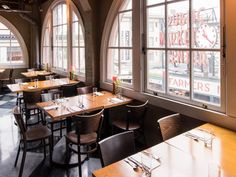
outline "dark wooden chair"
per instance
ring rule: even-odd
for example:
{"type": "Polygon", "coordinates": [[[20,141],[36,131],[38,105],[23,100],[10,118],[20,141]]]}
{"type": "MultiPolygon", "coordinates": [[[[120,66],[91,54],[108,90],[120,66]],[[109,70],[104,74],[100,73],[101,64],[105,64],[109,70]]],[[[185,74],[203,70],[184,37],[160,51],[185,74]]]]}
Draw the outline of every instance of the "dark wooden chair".
{"type": "Polygon", "coordinates": [[[175,114],[173,114],[159,119],[158,122],[160,129],[163,141],[164,141],[178,135],[178,134],[182,133],[182,122],[181,117],[179,113],[175,114]]]}
{"type": "MultiPolygon", "coordinates": [[[[13,82],[13,72],[14,70],[13,69],[9,69],[9,73],[8,77],[6,77],[0,78],[0,91],[8,84],[12,84],[13,82]]],[[[5,72],[8,71],[7,69],[5,72]]]]}
{"type": "MultiPolygon", "coordinates": [[[[16,106],[20,106],[20,108],[22,103],[23,105],[23,94],[17,92],[16,106]]],[[[15,79],[14,82],[16,84],[20,84],[25,82],[29,82],[31,80],[27,78],[17,78],[19,79],[15,79]]]]}
{"type": "Polygon", "coordinates": [[[143,144],[144,143],[145,144],[146,142],[144,134],[144,120],[146,113],[147,109],[148,99],[145,103],[137,105],[126,105],[127,111],[127,115],[122,119],[117,119],[112,121],[112,127],[117,129],[117,128],[123,131],[127,131],[131,130],[136,132],[139,133],[134,136],[136,137],[143,135],[142,136],[144,140],[143,144]]]}
{"type": "Polygon", "coordinates": [[[14,165],[16,168],[19,156],[19,154],[22,147],[23,151],[22,160],[21,162],[19,174],[18,176],[21,177],[23,173],[24,165],[27,151],[30,150],[37,148],[43,147],[44,151],[44,158],[46,158],[46,146],[49,145],[50,163],[52,160],[52,150],[51,135],[51,131],[45,126],[40,126],[29,129],[26,128],[21,114],[19,110],[19,107],[15,106],[17,107],[13,108],[13,113],[17,124],[20,130],[21,137],[14,165]],[[29,147],[32,146],[32,141],[33,142],[35,142],[36,141],[41,141],[41,142],[40,146],[33,147],[29,147]],[[48,138],[48,144],[46,141],[48,138]],[[29,146],[29,143],[31,143],[31,144],[29,146]]]}
{"type": "Polygon", "coordinates": [[[33,89],[31,90],[23,91],[23,93],[24,107],[22,108],[24,115],[25,113],[26,126],[31,125],[38,124],[41,120],[42,122],[42,111],[37,107],[36,103],[41,102],[41,90],[39,89],[33,89]],[[29,123],[28,121],[31,117],[32,116],[37,116],[38,120],[37,121],[33,123],[29,123]]]}
{"type": "MultiPolygon", "coordinates": [[[[50,117],[45,115],[44,114],[44,119],[45,123],[50,125],[51,133],[52,131],[52,136],[54,136],[54,132],[59,130],[60,132],[60,139],[62,136],[62,130],[66,128],[65,124],[65,120],[62,120],[52,121],[50,117]]],[[[45,93],[41,94],[41,98],[43,102],[51,101],[55,99],[55,97],[56,93],[50,92],[49,93],[45,93]]]]}
{"type": "Polygon", "coordinates": [[[67,97],[76,96],[77,94],[77,84],[67,84],[69,85],[65,85],[61,86],[61,89],[63,97],[67,97]]]}
{"type": "Polygon", "coordinates": [[[77,88],[77,92],[78,96],[80,94],[86,94],[94,92],[93,91],[93,87],[91,86],[86,86],[84,87],[79,87],[77,88]]]}
{"type": "Polygon", "coordinates": [[[101,158],[101,163],[103,167],[109,165],[113,163],[129,156],[135,153],[134,133],[133,131],[127,131],[109,137],[99,142],[99,146],[101,158]]]}
{"type": "Polygon", "coordinates": [[[89,154],[94,152],[97,150],[99,139],[100,141],[100,133],[103,120],[103,113],[104,109],[103,109],[97,113],[90,115],[78,115],[76,116],[72,119],[75,125],[75,131],[72,131],[66,134],[66,143],[67,161],[69,162],[70,157],[70,153],[73,152],[78,154],[78,160],[79,176],[82,177],[82,169],[81,167],[83,162],[81,160],[81,154],[86,154],[89,158],[89,154]],[[83,151],[81,151],[81,147],[85,147],[83,151]]]}

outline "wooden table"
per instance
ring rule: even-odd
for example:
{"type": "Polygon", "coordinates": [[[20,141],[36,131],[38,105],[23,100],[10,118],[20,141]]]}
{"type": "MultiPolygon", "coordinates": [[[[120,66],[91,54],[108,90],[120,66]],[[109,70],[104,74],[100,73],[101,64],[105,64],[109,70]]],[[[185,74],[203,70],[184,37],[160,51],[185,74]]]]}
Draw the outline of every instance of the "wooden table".
{"type": "MultiPolygon", "coordinates": [[[[212,129],[217,137],[214,139],[212,148],[208,148],[204,146],[204,143],[199,140],[194,140],[193,138],[187,137],[183,134],[180,135],[148,149],[152,153],[157,155],[160,157],[161,165],[152,171],[152,177],[208,177],[208,167],[210,163],[218,163],[221,167],[221,177],[236,177],[236,167],[235,169],[236,161],[235,155],[236,153],[236,133],[232,131],[216,126],[209,124],[205,124],[197,128],[212,129]]],[[[142,172],[135,172],[125,161],[121,160],[104,168],[97,170],[93,172],[93,177],[119,177],[140,177],[142,172]]]]}
{"type": "Polygon", "coordinates": [[[53,73],[43,70],[41,71],[36,71],[22,72],[21,74],[26,77],[28,78],[37,77],[39,75],[43,75],[44,76],[52,74],[53,73]]]}
{"type": "Polygon", "coordinates": [[[26,90],[39,89],[45,90],[46,89],[51,89],[60,87],[60,86],[69,84],[78,83],[78,81],[69,80],[68,78],[63,78],[61,79],[48,80],[42,81],[38,81],[37,87],[35,87],[36,82],[31,82],[16,84],[9,84],[7,85],[11,92],[22,92],[26,90]]]}
{"type": "Polygon", "coordinates": [[[109,108],[127,104],[131,102],[133,100],[131,99],[126,97],[122,97],[122,98],[123,99],[118,102],[112,102],[112,99],[117,97],[112,93],[105,91],[100,92],[104,95],[98,96],[93,96],[93,94],[87,94],[83,95],[83,103],[84,107],[79,109],[78,104],[79,96],[70,97],[66,98],[64,102],[62,103],[66,108],[63,109],[61,108],[49,110],[43,110],[45,109],[43,108],[48,106],[58,104],[54,102],[56,101],[52,101],[37,103],[37,106],[41,109],[48,115],[52,118],[52,121],[56,121],[62,119],[64,119],[71,116],[80,114],[86,112],[88,112],[104,108],[109,108]],[[70,106],[72,109],[73,105],[75,108],[74,110],[70,109],[69,110],[70,106]]]}

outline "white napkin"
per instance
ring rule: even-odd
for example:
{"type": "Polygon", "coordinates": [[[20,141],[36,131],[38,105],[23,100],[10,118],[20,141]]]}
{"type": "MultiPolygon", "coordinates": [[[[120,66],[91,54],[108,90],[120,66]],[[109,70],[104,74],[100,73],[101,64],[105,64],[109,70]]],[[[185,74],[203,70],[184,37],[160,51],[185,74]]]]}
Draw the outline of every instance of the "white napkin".
{"type": "Polygon", "coordinates": [[[21,85],[28,85],[28,83],[26,82],[22,83],[19,84],[21,85]]]}
{"type": "Polygon", "coordinates": [[[206,130],[198,129],[194,129],[192,130],[187,132],[186,135],[187,136],[191,136],[198,139],[203,141],[206,140],[210,139],[212,135],[208,132],[206,130]]]}
{"type": "Polygon", "coordinates": [[[113,103],[119,103],[124,101],[118,98],[110,98],[110,100],[109,101],[113,103]]]}
{"type": "Polygon", "coordinates": [[[80,111],[81,109],[77,106],[72,106],[67,108],[71,109],[69,110],[76,111],[80,111]]]}
{"type": "Polygon", "coordinates": [[[44,110],[48,110],[57,109],[58,107],[58,105],[52,105],[44,107],[44,110]]]}
{"type": "Polygon", "coordinates": [[[100,96],[105,95],[103,93],[99,92],[95,92],[96,97],[97,96],[100,96]]]}
{"type": "Polygon", "coordinates": [[[28,89],[33,89],[36,88],[32,86],[28,86],[28,89]]]}

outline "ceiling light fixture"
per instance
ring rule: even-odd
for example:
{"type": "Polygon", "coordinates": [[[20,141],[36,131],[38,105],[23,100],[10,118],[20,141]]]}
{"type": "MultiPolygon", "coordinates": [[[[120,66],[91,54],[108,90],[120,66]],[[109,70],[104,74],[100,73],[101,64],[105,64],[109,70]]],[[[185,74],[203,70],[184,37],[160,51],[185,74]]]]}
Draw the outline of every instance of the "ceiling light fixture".
{"type": "Polygon", "coordinates": [[[10,7],[7,5],[3,4],[2,7],[2,8],[6,10],[10,10],[10,7]]]}

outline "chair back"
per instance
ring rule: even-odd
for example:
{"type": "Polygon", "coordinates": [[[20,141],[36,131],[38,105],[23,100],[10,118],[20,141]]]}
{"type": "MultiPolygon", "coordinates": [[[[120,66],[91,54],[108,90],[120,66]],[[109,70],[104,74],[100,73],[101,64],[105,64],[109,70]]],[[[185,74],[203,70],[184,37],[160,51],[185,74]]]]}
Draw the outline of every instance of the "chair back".
{"type": "Polygon", "coordinates": [[[36,71],[36,69],[34,68],[28,68],[27,71],[28,72],[36,71]]]}
{"type": "Polygon", "coordinates": [[[101,155],[101,162],[103,167],[120,160],[129,156],[135,153],[135,146],[134,139],[134,135],[133,131],[125,131],[127,132],[120,133],[109,137],[99,142],[100,151],[101,155]]]}
{"type": "Polygon", "coordinates": [[[98,135],[98,139],[100,139],[100,132],[103,119],[103,113],[104,109],[103,109],[97,113],[90,115],[78,115],[73,118],[74,122],[75,120],[76,128],[76,133],[79,135],[92,133],[96,132],[98,135]]]}
{"type": "Polygon", "coordinates": [[[69,97],[78,95],[77,94],[77,84],[67,84],[69,85],[65,85],[61,86],[62,94],[64,97],[69,97]]]}
{"type": "Polygon", "coordinates": [[[14,79],[15,84],[21,84],[19,83],[29,82],[31,80],[27,78],[17,78],[19,79],[14,79]]]}
{"type": "Polygon", "coordinates": [[[84,87],[78,87],[77,90],[77,94],[86,94],[94,92],[93,91],[93,87],[91,86],[86,86],[84,87]]]}
{"type": "Polygon", "coordinates": [[[24,121],[20,112],[20,107],[15,106],[12,111],[16,122],[20,130],[20,132],[22,136],[23,139],[26,139],[25,135],[26,129],[24,122],[24,121]]]}
{"type": "Polygon", "coordinates": [[[126,105],[127,109],[128,107],[127,118],[128,118],[127,123],[127,128],[125,129],[129,130],[129,123],[132,122],[136,122],[142,124],[146,113],[147,108],[148,100],[146,102],[140,105],[126,105]]]}
{"type": "Polygon", "coordinates": [[[49,93],[45,93],[41,94],[41,100],[44,102],[50,101],[54,99],[54,93],[50,92],[49,93]]]}
{"type": "Polygon", "coordinates": [[[174,114],[167,116],[166,116],[158,120],[159,125],[161,132],[161,133],[163,140],[164,141],[173,137],[176,136],[182,132],[182,124],[181,117],[179,113],[175,114],[174,114]]]}
{"type": "Polygon", "coordinates": [[[38,102],[41,102],[41,90],[39,89],[32,89],[34,90],[29,90],[23,91],[23,99],[25,104],[34,104],[38,102]]]}

